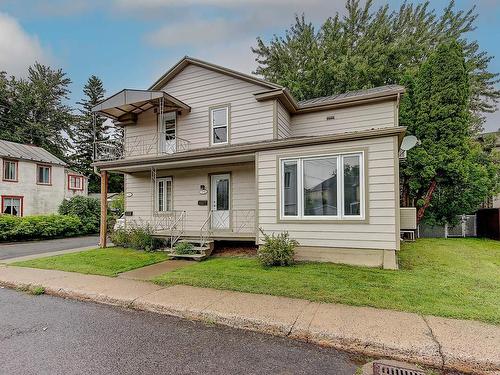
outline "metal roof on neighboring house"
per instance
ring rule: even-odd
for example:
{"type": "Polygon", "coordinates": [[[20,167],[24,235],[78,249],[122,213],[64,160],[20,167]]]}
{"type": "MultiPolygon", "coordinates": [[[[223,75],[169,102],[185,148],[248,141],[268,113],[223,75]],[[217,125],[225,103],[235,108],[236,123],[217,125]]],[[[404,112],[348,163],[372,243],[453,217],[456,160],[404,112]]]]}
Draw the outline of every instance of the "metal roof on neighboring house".
{"type": "Polygon", "coordinates": [[[51,164],[66,166],[67,164],[41,147],[13,142],[4,140],[0,140],[0,157],[18,159],[51,164]]]}

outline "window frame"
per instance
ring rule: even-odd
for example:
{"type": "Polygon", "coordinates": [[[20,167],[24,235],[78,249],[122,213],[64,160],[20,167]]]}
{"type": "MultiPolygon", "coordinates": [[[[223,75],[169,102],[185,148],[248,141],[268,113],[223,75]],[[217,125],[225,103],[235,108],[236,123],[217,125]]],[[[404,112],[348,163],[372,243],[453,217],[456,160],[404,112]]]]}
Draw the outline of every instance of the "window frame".
{"type": "Polygon", "coordinates": [[[36,184],[38,185],[51,186],[52,184],[52,166],[47,164],[36,164],[36,184]],[[49,181],[48,183],[42,182],[39,181],[39,168],[48,168],[49,170],[49,181]]]}
{"type": "Polygon", "coordinates": [[[19,162],[18,160],[10,159],[3,159],[2,168],[2,181],[9,182],[18,182],[19,180],[19,162]],[[15,179],[11,179],[5,178],[6,170],[6,164],[8,163],[14,163],[15,165],[15,179]]]}
{"type": "Polygon", "coordinates": [[[5,204],[5,200],[8,199],[19,199],[20,201],[20,215],[15,215],[13,216],[23,217],[24,213],[24,196],[6,195],[2,195],[1,198],[1,210],[0,214],[4,214],[5,204]]]}
{"type": "Polygon", "coordinates": [[[84,180],[83,176],[78,175],[74,174],[68,174],[68,190],[77,191],[83,191],[84,189],[84,180]],[[71,178],[74,178],[76,182],[77,179],[80,180],[80,188],[72,187],[71,186],[71,178]]]}
{"type": "Polygon", "coordinates": [[[279,214],[278,221],[287,222],[293,221],[306,222],[366,222],[367,214],[367,190],[366,183],[367,179],[366,154],[365,150],[348,151],[335,153],[289,156],[278,157],[278,187],[279,191],[278,210],[279,214]],[[338,171],[337,184],[337,215],[305,215],[304,198],[304,160],[313,160],[324,159],[336,157],[337,171],[338,171]],[[345,193],[344,188],[344,158],[354,156],[358,156],[360,169],[360,215],[346,215],[344,212],[345,209],[344,204],[345,193]],[[284,162],[297,162],[297,215],[284,215],[285,205],[284,199],[285,193],[284,162]]]}
{"type": "Polygon", "coordinates": [[[154,210],[156,214],[168,214],[173,212],[173,179],[170,175],[166,177],[162,177],[156,178],[155,187],[155,197],[154,210]],[[159,182],[164,182],[163,200],[165,207],[165,209],[161,211],[159,209],[159,182]],[[167,204],[168,198],[166,186],[166,182],[170,182],[171,186],[170,195],[170,206],[168,211],[167,209],[167,204]]]}
{"type": "Polygon", "coordinates": [[[225,105],[220,105],[209,108],[209,140],[211,146],[217,146],[226,145],[230,144],[230,104],[223,104],[225,105]],[[221,110],[226,110],[226,124],[224,125],[214,126],[214,117],[213,115],[214,111],[218,111],[221,110]],[[226,142],[214,142],[214,129],[223,128],[224,126],[226,129],[226,142]]]}

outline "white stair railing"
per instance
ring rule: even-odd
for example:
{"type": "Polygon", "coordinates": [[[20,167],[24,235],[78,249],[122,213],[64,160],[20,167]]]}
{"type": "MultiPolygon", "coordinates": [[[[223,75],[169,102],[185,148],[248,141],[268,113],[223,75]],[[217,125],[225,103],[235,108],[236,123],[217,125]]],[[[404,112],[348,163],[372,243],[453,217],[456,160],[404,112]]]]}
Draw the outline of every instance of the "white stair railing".
{"type": "Polygon", "coordinates": [[[174,221],[173,222],[170,228],[170,245],[172,251],[172,249],[175,244],[184,233],[185,229],[186,215],[186,211],[181,211],[181,212],[178,218],[174,221]]]}

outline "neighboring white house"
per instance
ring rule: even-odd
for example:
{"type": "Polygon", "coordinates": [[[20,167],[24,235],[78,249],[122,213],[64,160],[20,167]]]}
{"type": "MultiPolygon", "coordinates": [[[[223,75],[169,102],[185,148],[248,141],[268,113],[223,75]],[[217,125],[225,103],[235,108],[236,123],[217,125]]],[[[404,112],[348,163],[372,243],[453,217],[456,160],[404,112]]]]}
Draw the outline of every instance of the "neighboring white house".
{"type": "Polygon", "coordinates": [[[81,174],[67,169],[64,162],[42,148],[35,146],[0,140],[0,170],[1,174],[0,187],[1,213],[21,216],[56,213],[61,202],[66,198],[70,198],[75,195],[87,195],[87,178],[81,174]]]}
{"type": "Polygon", "coordinates": [[[398,106],[403,87],[392,85],[297,102],[284,87],[241,73],[196,59],[185,57],[146,90],[122,90],[94,107],[94,112],[112,119],[124,129],[123,148],[106,142],[99,142],[95,144],[96,166],[105,178],[108,173],[123,173],[125,177],[125,198],[126,222],[149,223],[156,229],[157,235],[176,240],[180,238],[194,238],[218,240],[247,240],[262,244],[259,228],[268,233],[288,231],[291,237],[298,241],[297,258],[393,268],[396,264],[396,253],[400,245],[398,156],[400,143],[405,131],[398,123],[398,106]]]}

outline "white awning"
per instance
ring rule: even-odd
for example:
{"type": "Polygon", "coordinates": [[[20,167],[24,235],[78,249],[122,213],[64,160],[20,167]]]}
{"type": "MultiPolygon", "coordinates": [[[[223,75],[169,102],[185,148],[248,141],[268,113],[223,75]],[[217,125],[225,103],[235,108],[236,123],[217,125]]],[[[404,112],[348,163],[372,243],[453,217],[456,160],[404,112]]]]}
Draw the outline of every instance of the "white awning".
{"type": "Polygon", "coordinates": [[[120,121],[120,117],[127,115],[137,115],[154,107],[158,106],[163,98],[163,111],[179,110],[183,113],[188,113],[191,109],[188,105],[163,91],[125,89],[104,100],[92,108],[92,112],[96,113],[109,118],[120,121]]]}

